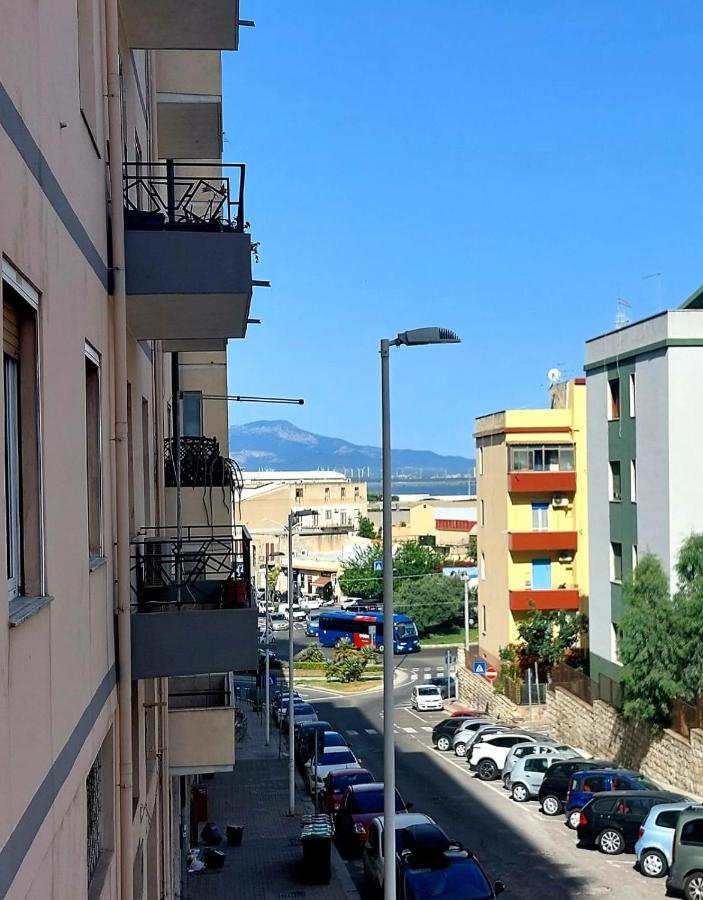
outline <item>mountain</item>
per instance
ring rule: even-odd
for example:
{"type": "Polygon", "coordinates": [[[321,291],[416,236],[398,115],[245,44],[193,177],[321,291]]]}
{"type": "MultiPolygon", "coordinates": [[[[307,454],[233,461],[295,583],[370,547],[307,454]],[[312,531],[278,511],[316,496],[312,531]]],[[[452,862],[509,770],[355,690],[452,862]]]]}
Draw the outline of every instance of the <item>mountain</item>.
{"type": "MultiPolygon", "coordinates": [[[[230,454],[244,470],[274,469],[279,470],[303,470],[332,469],[341,471],[370,468],[370,478],[379,477],[381,470],[381,449],[377,447],[357,445],[339,438],[323,436],[299,428],[284,420],[263,420],[230,427],[229,436],[230,454]]],[[[437,476],[468,475],[473,472],[473,460],[459,456],[447,456],[424,450],[393,449],[393,472],[394,476],[425,478],[437,476]]]]}

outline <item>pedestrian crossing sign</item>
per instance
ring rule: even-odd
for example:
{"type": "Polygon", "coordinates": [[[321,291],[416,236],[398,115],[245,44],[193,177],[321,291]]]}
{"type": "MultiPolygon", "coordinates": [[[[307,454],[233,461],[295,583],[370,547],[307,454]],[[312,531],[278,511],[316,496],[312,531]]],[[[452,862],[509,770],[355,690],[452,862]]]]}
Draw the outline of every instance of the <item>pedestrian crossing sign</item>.
{"type": "Polygon", "coordinates": [[[482,676],[486,675],[487,668],[487,664],[485,660],[474,660],[472,666],[473,674],[482,676]]]}

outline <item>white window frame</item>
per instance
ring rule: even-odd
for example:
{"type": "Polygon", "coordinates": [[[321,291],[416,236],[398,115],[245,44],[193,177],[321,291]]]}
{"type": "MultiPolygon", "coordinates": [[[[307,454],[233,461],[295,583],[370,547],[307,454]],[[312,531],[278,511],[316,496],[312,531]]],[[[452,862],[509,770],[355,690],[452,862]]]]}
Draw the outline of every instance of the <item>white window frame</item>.
{"type": "MultiPolygon", "coordinates": [[[[102,398],[103,385],[102,381],[101,354],[89,342],[85,340],[84,349],[85,358],[96,368],[98,381],[97,424],[98,504],[98,553],[90,553],[90,533],[88,529],[89,555],[91,559],[102,559],[105,551],[104,544],[104,506],[103,489],[104,483],[103,460],[102,398]]],[[[86,398],[86,410],[87,408],[87,396],[86,398]]]]}
{"type": "Polygon", "coordinates": [[[485,503],[482,498],[480,501],[480,516],[481,526],[485,526],[485,503]]]}
{"type": "Polygon", "coordinates": [[[610,556],[610,579],[612,583],[618,584],[622,584],[623,556],[623,548],[621,542],[615,542],[611,541],[609,546],[610,556]],[[621,571],[620,578],[615,578],[615,560],[614,543],[618,543],[620,547],[620,565],[621,571]]]}
{"type": "Polygon", "coordinates": [[[637,503],[637,472],[636,459],[632,459],[630,462],[630,499],[632,503],[637,503]]]}
{"type": "Polygon", "coordinates": [[[486,565],[485,556],[484,552],[480,552],[480,574],[481,580],[486,580],[486,565]]]}
{"type": "Polygon", "coordinates": [[[483,451],[483,447],[478,447],[477,452],[478,474],[483,476],[484,472],[484,464],[483,451]]]}
{"type": "Polygon", "coordinates": [[[610,460],[608,468],[609,480],[609,498],[610,502],[622,502],[622,463],[618,460],[610,460]],[[619,465],[620,471],[620,488],[619,495],[615,497],[613,464],[619,465]]]}
{"type": "Polygon", "coordinates": [[[533,504],[531,508],[532,518],[532,532],[547,532],[549,529],[549,504],[533,504]]]}
{"type": "Polygon", "coordinates": [[[629,416],[633,419],[636,415],[636,376],[634,372],[630,373],[628,381],[629,385],[629,416]]]}

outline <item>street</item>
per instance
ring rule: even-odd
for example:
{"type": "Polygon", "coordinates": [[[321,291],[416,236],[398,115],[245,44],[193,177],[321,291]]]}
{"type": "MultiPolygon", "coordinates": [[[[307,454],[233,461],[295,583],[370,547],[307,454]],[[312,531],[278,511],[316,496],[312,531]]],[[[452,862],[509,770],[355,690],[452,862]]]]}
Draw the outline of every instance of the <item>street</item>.
{"type": "MultiPolygon", "coordinates": [[[[444,717],[441,713],[417,713],[409,708],[411,684],[437,673],[444,665],[444,649],[436,648],[396,660],[401,671],[406,669],[412,680],[395,689],[395,721],[397,786],[405,800],[414,804],[413,811],[428,814],[453,838],[475,852],[492,880],[502,879],[508,887],[507,895],[532,900],[609,897],[627,900],[664,897],[664,882],[644,878],[633,870],[634,857],[628,853],[611,859],[595,851],[576,848],[576,835],[565,827],[562,817],[550,819],[540,814],[537,802],[515,804],[499,782],[485,783],[474,777],[464,760],[431,748],[431,726],[444,717]]],[[[336,698],[308,691],[321,719],[327,719],[346,736],[355,753],[380,780],[383,772],[382,729],[382,692],[336,698]]],[[[362,893],[362,872],[359,860],[350,860],[347,865],[362,893]]]]}

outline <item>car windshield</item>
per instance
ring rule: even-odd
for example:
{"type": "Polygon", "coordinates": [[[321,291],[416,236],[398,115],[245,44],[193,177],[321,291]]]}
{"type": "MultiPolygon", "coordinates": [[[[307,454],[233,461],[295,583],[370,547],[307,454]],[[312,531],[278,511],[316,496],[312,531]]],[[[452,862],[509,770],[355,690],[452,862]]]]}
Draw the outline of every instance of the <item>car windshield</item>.
{"type": "Polygon", "coordinates": [[[334,732],[324,733],[324,744],[325,748],[332,747],[346,747],[346,742],[341,734],[334,732]]]}
{"type": "Polygon", "coordinates": [[[409,896],[421,900],[428,898],[441,898],[447,900],[486,900],[492,896],[492,889],[484,874],[474,861],[468,859],[455,862],[445,868],[420,868],[411,870],[406,876],[406,881],[412,892],[409,896]]]}
{"type": "Polygon", "coordinates": [[[331,783],[334,791],[338,791],[343,792],[348,787],[352,785],[371,783],[373,780],[371,773],[361,770],[360,771],[341,774],[338,773],[331,776],[331,783]]]}
{"type": "Polygon", "coordinates": [[[315,710],[311,705],[303,703],[301,704],[294,703],[294,712],[296,717],[315,715],[315,710]]]}
{"type": "Polygon", "coordinates": [[[426,686],[418,688],[418,694],[423,695],[432,695],[436,696],[439,692],[439,689],[435,686],[426,686]]]}
{"type": "MultiPolygon", "coordinates": [[[[377,790],[354,792],[353,811],[357,813],[382,813],[384,808],[384,790],[381,788],[377,790]]],[[[395,810],[399,812],[404,811],[404,806],[399,794],[396,792],[395,810]]]]}
{"type": "Polygon", "coordinates": [[[395,627],[398,640],[404,640],[410,638],[417,637],[417,630],[415,624],[411,622],[407,623],[397,623],[395,627]]]}
{"type": "Polygon", "coordinates": [[[639,775],[633,777],[633,780],[645,790],[661,790],[660,786],[646,776],[641,774],[637,774],[639,775]]]}
{"type": "Polygon", "coordinates": [[[351,751],[337,751],[339,752],[328,753],[326,752],[318,757],[318,766],[333,765],[354,763],[357,761],[351,751]]]}

